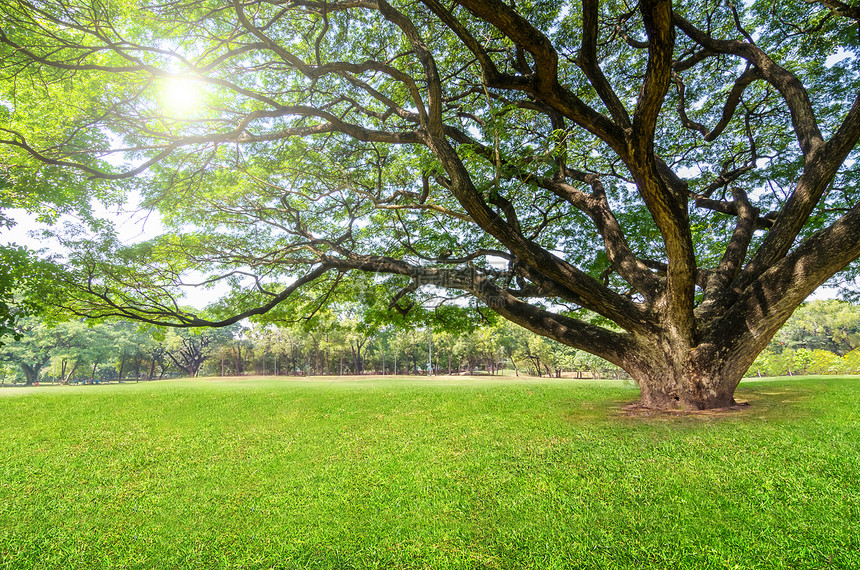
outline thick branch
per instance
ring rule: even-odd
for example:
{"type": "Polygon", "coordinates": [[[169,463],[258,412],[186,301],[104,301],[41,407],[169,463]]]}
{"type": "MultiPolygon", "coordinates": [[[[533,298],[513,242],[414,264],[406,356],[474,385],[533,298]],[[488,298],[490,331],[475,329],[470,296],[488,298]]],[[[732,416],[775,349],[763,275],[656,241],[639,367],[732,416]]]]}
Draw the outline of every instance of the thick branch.
{"type": "Polygon", "coordinates": [[[493,73],[491,68],[482,67],[489,88],[514,89],[529,93],[578,125],[586,129],[605,141],[620,154],[626,154],[625,135],[623,129],[590,107],[574,94],[558,83],[558,55],[547,37],[507,4],[498,0],[461,0],[460,3],[476,16],[496,27],[520,48],[530,53],[535,61],[533,72],[526,82],[515,82],[508,76],[493,73]]]}
{"type": "Polygon", "coordinates": [[[625,108],[617,96],[599,65],[597,53],[598,29],[598,0],[583,0],[583,33],[580,51],[576,59],[576,63],[584,72],[597,92],[616,124],[624,128],[629,128],[631,124],[630,118],[625,108]]]}
{"type": "Polygon", "coordinates": [[[731,304],[725,299],[720,300],[721,305],[730,307],[729,311],[710,328],[703,342],[725,343],[725,339],[738,338],[735,348],[749,350],[754,345],[753,355],[765,347],[770,338],[786,321],[798,305],[818,287],[860,255],[860,205],[855,205],[851,210],[829,227],[809,237],[792,252],[766,271],[760,277],[740,291],[727,292],[726,296],[738,296],[731,304]]]}
{"type": "Polygon", "coordinates": [[[437,0],[421,0],[449,29],[454,32],[468,50],[474,55],[482,70],[484,84],[504,88],[510,88],[521,89],[528,85],[528,80],[517,76],[501,73],[486,50],[481,44],[458,19],[437,0]]]}
{"type": "Polygon", "coordinates": [[[691,23],[678,14],[673,14],[673,23],[695,42],[714,52],[735,55],[744,59],[756,67],[763,78],[779,90],[785,100],[791,114],[793,126],[803,153],[809,159],[812,153],[820,149],[823,139],[807,92],[797,77],[777,64],[759,48],[753,44],[739,40],[719,40],[698,29],[691,23]]]}
{"type": "MultiPolygon", "coordinates": [[[[703,208],[731,216],[738,216],[742,215],[736,200],[730,202],[712,199],[694,195],[695,203],[696,207],[703,208]]],[[[773,226],[775,214],[771,213],[764,216],[759,216],[758,210],[756,210],[756,216],[753,220],[753,229],[758,230],[771,228],[773,226]]],[[[732,193],[740,190],[736,188],[733,188],[732,193]]]]}
{"type": "Polygon", "coordinates": [[[552,313],[529,304],[515,297],[513,293],[500,287],[484,275],[472,269],[449,269],[416,267],[396,259],[380,256],[365,256],[355,255],[347,259],[327,259],[326,261],[342,270],[354,269],[411,276],[417,285],[427,284],[468,291],[502,316],[528,329],[567,345],[587,351],[620,365],[629,355],[633,343],[628,335],[616,332],[575,319],[552,313]]]}
{"type": "Polygon", "coordinates": [[[714,297],[718,291],[722,290],[736,277],[745,258],[754,232],[757,228],[758,210],[751,205],[745,192],[738,188],[731,188],[734,199],[731,203],[738,219],[735,229],[717,268],[710,277],[705,288],[705,302],[714,297]]]}
{"type": "Polygon", "coordinates": [[[775,220],[772,228],[745,272],[748,281],[756,277],[788,252],[817,204],[829,186],[850,152],[857,144],[860,139],[860,96],[858,96],[839,129],[830,141],[824,145],[824,150],[808,162],[794,190],[775,220]]]}
{"type": "Polygon", "coordinates": [[[617,272],[647,299],[653,299],[660,287],[659,281],[643,262],[635,256],[632,251],[622,229],[610,207],[600,179],[596,175],[577,172],[581,181],[592,186],[593,191],[590,196],[565,183],[538,177],[537,182],[582,211],[591,218],[603,239],[608,258],[617,272]]]}
{"type": "Polygon", "coordinates": [[[458,2],[479,18],[494,25],[514,42],[518,46],[527,51],[533,56],[534,62],[532,79],[535,91],[539,93],[550,93],[557,87],[558,56],[549,39],[529,21],[521,16],[518,12],[506,3],[496,0],[461,0],[458,2]]]}
{"type": "MultiPolygon", "coordinates": [[[[590,217],[603,240],[610,261],[621,276],[647,298],[652,298],[657,292],[659,285],[658,281],[648,269],[633,253],[618,221],[611,209],[600,178],[596,175],[576,170],[563,166],[563,177],[570,177],[592,187],[592,193],[588,194],[561,180],[537,176],[502,156],[497,155],[494,150],[480,143],[458,129],[448,128],[447,133],[461,144],[467,144],[477,153],[507,174],[526,183],[532,183],[550,191],[590,217]]],[[[504,210],[509,222],[517,217],[508,203],[508,210],[504,210]]]]}
{"type": "Polygon", "coordinates": [[[639,191],[661,234],[666,248],[668,263],[666,309],[670,316],[669,320],[676,328],[672,332],[679,342],[692,342],[695,327],[693,317],[694,291],[696,272],[694,251],[688,218],[686,188],[670,186],[670,180],[662,176],[654,151],[654,135],[658,117],[671,82],[674,35],[671,2],[667,0],[648,0],[641,4],[642,16],[649,39],[649,54],[645,77],[634,114],[630,156],[625,161],[635,178],[639,191]]]}
{"type": "Polygon", "coordinates": [[[501,289],[490,283],[483,284],[475,295],[497,313],[509,320],[540,335],[548,337],[561,343],[596,355],[620,366],[624,366],[633,353],[634,345],[629,336],[619,333],[575,319],[552,313],[519,300],[506,290],[501,289]]]}
{"type": "Polygon", "coordinates": [[[749,67],[735,82],[726,99],[721,118],[711,131],[705,126],[692,120],[687,116],[685,106],[685,90],[681,77],[676,74],[675,79],[679,94],[679,101],[678,110],[682,123],[687,128],[698,131],[704,136],[704,141],[711,142],[717,139],[732,119],[745,89],[756,80],[763,78],[760,72],[756,67],[749,67]]]}
{"type": "Polygon", "coordinates": [[[330,270],[333,266],[322,264],[282,290],[279,294],[275,295],[265,304],[221,320],[213,321],[179,309],[177,304],[172,310],[162,305],[140,305],[133,303],[118,301],[110,291],[96,285],[91,281],[84,285],[75,285],[94,300],[88,300],[86,310],[81,310],[73,306],[65,307],[76,315],[90,317],[114,317],[125,318],[159,326],[178,328],[197,327],[224,327],[250,317],[265,314],[285,300],[301,287],[314,281],[330,270]]]}
{"type": "Polygon", "coordinates": [[[670,0],[644,0],[641,5],[644,25],[649,38],[648,57],[645,76],[633,117],[633,144],[642,155],[653,152],[653,138],[657,120],[671,82],[672,58],[674,46],[674,29],[671,23],[672,12],[670,0]]]}
{"type": "Polygon", "coordinates": [[[441,82],[435,59],[412,21],[403,14],[395,9],[384,0],[377,0],[378,9],[383,16],[399,28],[404,34],[423,68],[428,92],[428,110],[419,110],[426,123],[425,127],[433,135],[440,136],[443,127],[442,122],[443,102],[441,82]]]}

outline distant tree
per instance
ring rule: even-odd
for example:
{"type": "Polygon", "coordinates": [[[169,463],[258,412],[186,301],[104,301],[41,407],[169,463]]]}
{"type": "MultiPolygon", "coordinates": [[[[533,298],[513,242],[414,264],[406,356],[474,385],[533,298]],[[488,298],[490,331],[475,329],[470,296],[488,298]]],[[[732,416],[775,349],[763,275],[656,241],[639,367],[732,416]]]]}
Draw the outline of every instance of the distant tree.
{"type": "Polygon", "coordinates": [[[807,372],[814,374],[835,374],[840,372],[840,368],[841,360],[840,356],[830,351],[821,349],[815,349],[811,351],[811,361],[806,368],[807,372]]]}
{"type": "Polygon", "coordinates": [[[823,349],[842,356],[860,346],[860,306],[837,300],[818,300],[801,305],[774,338],[773,347],[783,346],[791,348],[823,349]]]}
{"type": "MultiPolygon", "coordinates": [[[[51,354],[51,365],[46,374],[63,383],[67,383],[78,378],[91,382],[115,379],[117,375],[117,370],[122,367],[121,350],[127,354],[137,350],[137,345],[132,349],[132,340],[128,337],[130,331],[136,331],[137,327],[136,323],[87,323],[80,320],[70,320],[52,324],[50,328],[60,341],[51,354]]],[[[144,339],[134,339],[135,343],[144,339]]]]}
{"type": "Polygon", "coordinates": [[[569,371],[574,370],[577,365],[579,358],[580,351],[578,351],[569,346],[558,343],[551,343],[551,354],[552,366],[554,367],[556,377],[561,377],[563,371],[569,371]]]}
{"type": "Polygon", "coordinates": [[[781,375],[774,370],[773,361],[775,353],[768,349],[766,349],[759,354],[756,359],[747,372],[746,376],[749,377],[776,376],[781,375]]]}
{"type": "Polygon", "coordinates": [[[25,383],[29,385],[39,380],[42,374],[51,374],[61,381],[68,381],[77,372],[87,369],[84,377],[92,381],[96,379],[96,374],[100,365],[108,361],[114,351],[112,331],[108,325],[89,325],[79,320],[63,321],[55,323],[48,323],[38,317],[28,317],[19,321],[16,330],[17,340],[9,340],[6,345],[0,349],[3,359],[20,367],[25,383]]]}
{"type": "Polygon", "coordinates": [[[120,321],[106,324],[109,331],[111,346],[109,357],[114,360],[113,370],[116,374],[116,378],[121,381],[126,377],[132,368],[137,368],[138,375],[141,360],[145,358],[146,353],[152,340],[151,333],[140,329],[140,324],[132,321],[120,321]]]}
{"type": "Polygon", "coordinates": [[[238,327],[211,329],[172,329],[168,331],[165,340],[165,354],[176,367],[189,377],[195,377],[203,364],[219,346],[233,340],[238,327]]]}
{"type": "MultiPolygon", "coordinates": [[[[397,360],[397,373],[417,374],[426,369],[428,361],[429,330],[425,327],[420,328],[414,328],[398,331],[391,343],[392,352],[397,360]]],[[[456,344],[453,350],[459,367],[462,363],[463,353],[456,344]]]]}
{"type": "Polygon", "coordinates": [[[549,367],[552,361],[552,348],[550,342],[543,337],[532,334],[525,334],[520,347],[520,351],[521,357],[530,363],[536,376],[551,375],[549,367]]]}
{"type": "Polygon", "coordinates": [[[799,349],[786,351],[791,359],[791,367],[789,370],[789,375],[806,373],[814,361],[813,354],[809,349],[801,348],[799,349]]]}
{"type": "Polygon", "coordinates": [[[354,316],[345,316],[339,323],[340,328],[344,331],[347,343],[352,356],[353,365],[352,369],[354,374],[361,374],[364,370],[364,363],[362,351],[373,337],[376,331],[376,329],[359,320],[354,316]]]}
{"type": "Polygon", "coordinates": [[[590,371],[595,378],[600,378],[610,376],[619,377],[621,370],[621,368],[614,364],[594,355],[586,353],[581,353],[577,356],[583,363],[584,368],[590,371]]]}
{"type": "Polygon", "coordinates": [[[166,348],[163,341],[157,340],[147,345],[146,354],[149,364],[149,368],[145,379],[150,380],[155,379],[156,368],[159,368],[159,378],[163,378],[169,367],[166,355],[166,348]]]}
{"type": "Polygon", "coordinates": [[[437,373],[443,373],[452,374],[454,371],[453,366],[456,362],[454,351],[454,347],[458,336],[451,332],[445,330],[433,334],[434,358],[436,365],[437,373]]]}
{"type": "Polygon", "coordinates": [[[63,335],[54,328],[49,327],[39,319],[31,317],[20,320],[16,325],[15,330],[16,339],[6,344],[0,350],[3,360],[19,368],[22,373],[25,384],[30,385],[38,381],[42,369],[49,364],[52,355],[57,348],[63,346],[64,340],[63,335]]]}
{"type": "MultiPolygon", "coordinates": [[[[31,253],[24,248],[13,245],[0,245],[0,347],[5,342],[4,337],[14,336],[21,333],[15,329],[16,321],[25,316],[26,308],[17,303],[16,295],[22,282],[27,274],[32,262],[31,253]]],[[[11,223],[4,219],[0,208],[0,228],[6,223],[11,223]]],[[[2,188],[2,178],[0,178],[0,188],[2,188]]]]}
{"type": "Polygon", "coordinates": [[[843,356],[842,359],[840,371],[845,374],[860,374],[860,347],[843,356]]]}

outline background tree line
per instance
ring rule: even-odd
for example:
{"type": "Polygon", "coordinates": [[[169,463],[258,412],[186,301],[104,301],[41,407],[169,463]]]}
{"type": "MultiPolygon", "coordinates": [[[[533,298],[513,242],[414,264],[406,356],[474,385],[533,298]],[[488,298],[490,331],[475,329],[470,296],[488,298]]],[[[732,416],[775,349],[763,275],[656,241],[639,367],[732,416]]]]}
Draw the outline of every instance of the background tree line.
{"type": "Polygon", "coordinates": [[[850,303],[834,300],[812,302],[802,305],[792,316],[774,338],[767,349],[760,354],[748,372],[747,376],[782,376],[800,374],[860,374],[860,308],[850,303]]]}
{"type": "Polygon", "coordinates": [[[254,324],[235,324],[225,328],[173,329],[145,326],[129,321],[90,323],[80,320],[54,322],[35,316],[24,318],[17,325],[18,340],[9,339],[0,350],[0,373],[3,383],[92,383],[149,380],[180,376],[279,375],[426,374],[432,361],[433,374],[498,374],[505,368],[515,375],[560,376],[565,372],[581,376],[619,375],[620,369],[599,358],[542,337],[503,320],[463,326],[463,322],[426,324],[375,322],[359,311],[358,305],[343,304],[318,313],[312,321],[254,324]]]}
{"type": "MultiPolygon", "coordinates": [[[[120,321],[91,324],[78,320],[53,322],[34,316],[21,320],[16,331],[21,337],[0,348],[0,371],[4,383],[91,383],[150,380],[176,376],[285,375],[425,374],[432,358],[433,374],[497,374],[504,370],[517,375],[593,377],[619,376],[622,371],[608,362],[533,333],[504,320],[454,327],[439,322],[428,325],[375,322],[355,304],[343,304],[319,313],[310,321],[247,325],[237,324],[221,329],[164,329],[120,321]]],[[[841,301],[812,301],[799,309],[752,366],[747,376],[773,376],[799,374],[860,374],[860,307],[841,301]]]]}

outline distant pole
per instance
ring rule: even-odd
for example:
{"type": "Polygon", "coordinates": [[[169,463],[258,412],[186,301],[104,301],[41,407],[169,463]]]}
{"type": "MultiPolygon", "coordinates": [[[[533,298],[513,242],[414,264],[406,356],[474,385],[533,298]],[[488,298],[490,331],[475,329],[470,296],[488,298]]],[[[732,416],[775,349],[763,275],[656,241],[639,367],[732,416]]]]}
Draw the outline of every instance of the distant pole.
{"type": "Polygon", "coordinates": [[[428,376],[432,376],[432,325],[428,325],[428,376]]]}
{"type": "Polygon", "coordinates": [[[393,374],[396,375],[397,373],[397,352],[395,349],[394,358],[394,367],[393,374]]]}
{"type": "Polygon", "coordinates": [[[385,375],[385,354],[383,349],[382,352],[382,375],[385,375]]]}

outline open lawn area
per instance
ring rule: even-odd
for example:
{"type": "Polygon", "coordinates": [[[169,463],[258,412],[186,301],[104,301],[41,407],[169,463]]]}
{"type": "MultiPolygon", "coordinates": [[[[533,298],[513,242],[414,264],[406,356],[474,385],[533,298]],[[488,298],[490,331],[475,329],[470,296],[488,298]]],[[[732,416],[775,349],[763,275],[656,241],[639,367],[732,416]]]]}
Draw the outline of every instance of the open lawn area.
{"type": "Polygon", "coordinates": [[[860,378],[798,378],[787,380],[744,380],[736,396],[751,406],[721,415],[630,417],[621,407],[637,399],[639,390],[625,382],[542,379],[364,377],[356,379],[202,379],[102,386],[0,388],[0,568],[860,568],[860,378]]]}

